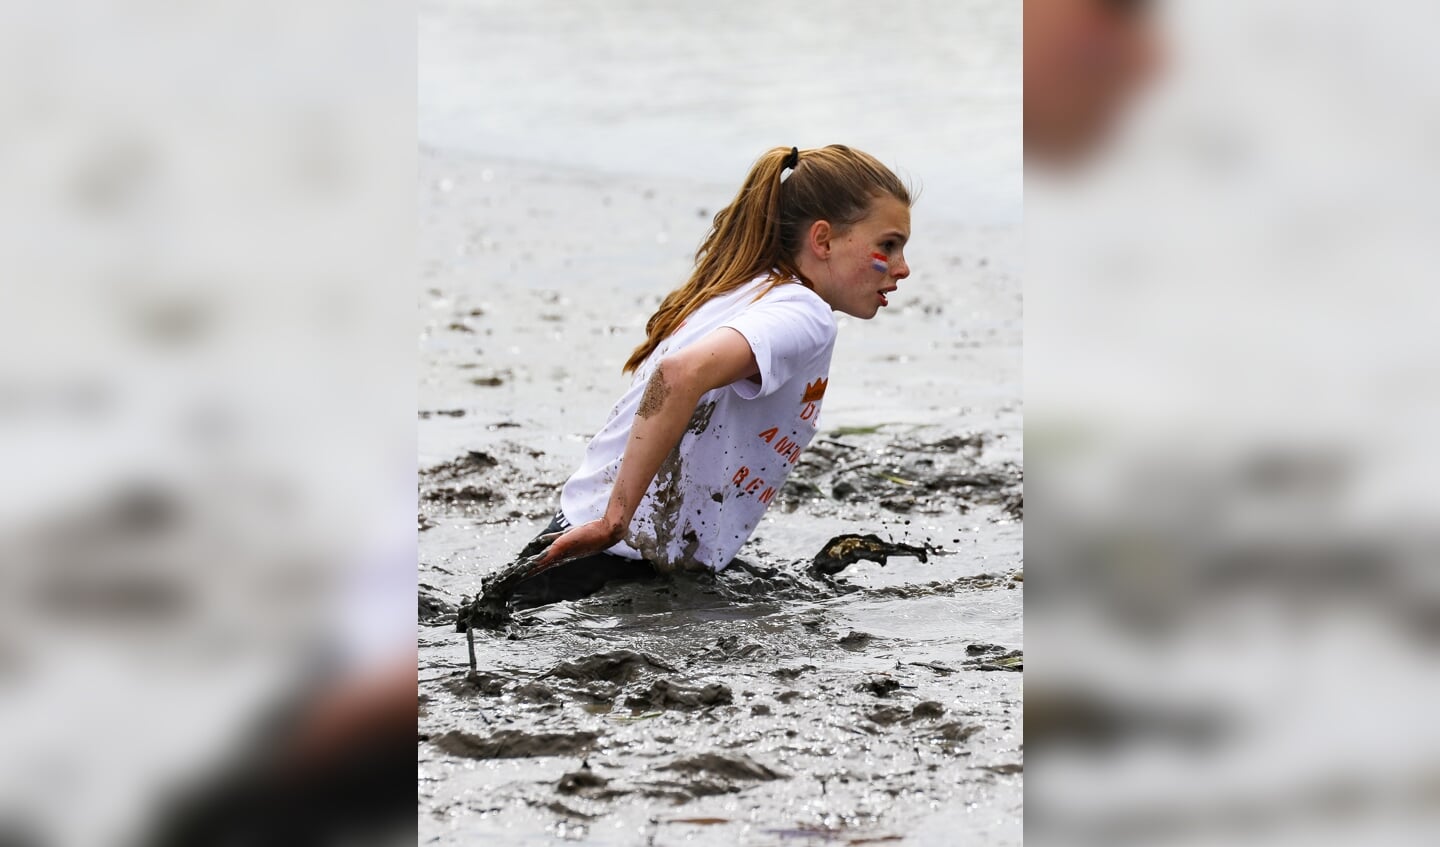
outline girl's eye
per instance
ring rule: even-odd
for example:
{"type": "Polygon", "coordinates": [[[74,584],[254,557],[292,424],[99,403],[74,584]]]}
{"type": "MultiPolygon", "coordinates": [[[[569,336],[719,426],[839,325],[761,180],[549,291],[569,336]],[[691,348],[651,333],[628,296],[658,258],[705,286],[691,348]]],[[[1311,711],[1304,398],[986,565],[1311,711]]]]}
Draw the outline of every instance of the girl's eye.
{"type": "Polygon", "coordinates": [[[884,249],[887,254],[893,251],[895,247],[895,242],[892,240],[888,240],[881,245],[884,249]]]}

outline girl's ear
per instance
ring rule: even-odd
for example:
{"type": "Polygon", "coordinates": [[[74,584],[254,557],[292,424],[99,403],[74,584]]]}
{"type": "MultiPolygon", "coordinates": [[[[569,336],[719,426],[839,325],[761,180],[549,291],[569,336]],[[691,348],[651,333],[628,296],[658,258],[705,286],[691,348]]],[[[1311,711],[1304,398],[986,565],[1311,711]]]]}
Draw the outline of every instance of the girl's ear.
{"type": "Polygon", "coordinates": [[[818,260],[827,260],[830,254],[833,231],[828,221],[819,220],[812,223],[808,231],[807,246],[818,260]]]}

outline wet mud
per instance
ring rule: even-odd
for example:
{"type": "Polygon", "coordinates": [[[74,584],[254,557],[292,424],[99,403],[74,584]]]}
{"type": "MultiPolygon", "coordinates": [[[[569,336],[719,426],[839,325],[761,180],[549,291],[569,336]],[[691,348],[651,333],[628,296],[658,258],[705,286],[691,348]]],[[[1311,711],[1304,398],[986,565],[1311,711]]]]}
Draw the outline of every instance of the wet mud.
{"type": "MultiPolygon", "coordinates": [[[[435,822],[455,816],[471,822],[458,830],[488,833],[499,822],[598,843],[639,844],[684,818],[702,843],[722,843],[750,831],[749,844],[810,837],[901,838],[909,815],[961,814],[972,803],[1017,802],[1022,768],[1019,613],[1023,577],[1018,546],[997,562],[966,550],[967,535],[1019,531],[1019,517],[1009,507],[1024,485],[1016,462],[991,460],[973,437],[951,455],[953,439],[879,432],[825,436],[854,462],[872,462],[865,486],[903,488],[910,510],[899,514],[881,502],[821,488],[783,508],[761,536],[783,526],[877,530],[829,533],[798,554],[752,544],[734,566],[717,575],[678,573],[649,582],[619,584],[583,600],[515,611],[500,592],[529,561],[516,555],[548,519],[551,504],[541,495],[564,478],[539,474],[537,450],[510,441],[436,463],[422,477],[422,511],[441,534],[469,552],[458,527],[482,527],[516,511],[515,532],[484,553],[489,569],[460,567],[435,546],[421,545],[434,559],[420,589],[421,691],[428,695],[419,745],[422,807],[435,822]],[[528,482],[491,501],[425,494],[478,487],[509,474],[528,482]],[[932,510],[964,524],[942,533],[904,522],[903,515],[932,510]],[[601,839],[612,826],[624,826],[623,837],[601,839]]],[[[816,464],[802,479],[831,481],[837,471],[816,464]]]]}
{"type": "Polygon", "coordinates": [[[422,188],[434,218],[424,230],[430,264],[422,291],[419,516],[419,835],[424,843],[787,845],[869,842],[1019,844],[1022,797],[1023,481],[1018,372],[1018,287],[1004,266],[1019,244],[1004,232],[935,226],[930,278],[908,281],[876,322],[843,325],[819,431],[738,560],[720,574],[682,572],[611,586],[585,599],[516,610],[506,598],[528,566],[521,552],[555,514],[558,490],[628,381],[618,372],[657,299],[685,270],[693,243],[667,268],[626,261],[655,242],[615,232],[615,220],[702,220],[694,210],[733,190],[659,181],[646,192],[626,181],[427,153],[422,158],[422,188]],[[557,228],[546,226],[544,246],[503,222],[564,217],[569,241],[556,248],[557,228]],[[605,233],[607,259],[589,261],[580,286],[573,256],[594,255],[595,233],[605,233]]]}

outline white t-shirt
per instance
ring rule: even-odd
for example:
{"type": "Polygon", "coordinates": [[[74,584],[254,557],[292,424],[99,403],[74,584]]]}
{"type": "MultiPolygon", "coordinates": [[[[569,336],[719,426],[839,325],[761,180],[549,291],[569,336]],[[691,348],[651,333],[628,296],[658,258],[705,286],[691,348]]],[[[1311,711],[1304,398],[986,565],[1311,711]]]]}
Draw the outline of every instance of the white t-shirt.
{"type": "Polygon", "coordinates": [[[817,294],[795,281],[780,284],[756,300],[770,278],[761,277],[704,304],[647,358],[604,426],[588,445],[583,463],[562,489],[561,511],[576,526],[604,516],[642,394],[660,360],[723,327],[735,328],[748,341],[759,369],[759,383],[746,379],[705,393],[675,451],[665,460],[635,513],[625,539],[607,552],[630,558],[643,558],[663,569],[703,566],[719,572],[727,565],[751,534],[817,429],[837,328],[831,309],[817,294]]]}

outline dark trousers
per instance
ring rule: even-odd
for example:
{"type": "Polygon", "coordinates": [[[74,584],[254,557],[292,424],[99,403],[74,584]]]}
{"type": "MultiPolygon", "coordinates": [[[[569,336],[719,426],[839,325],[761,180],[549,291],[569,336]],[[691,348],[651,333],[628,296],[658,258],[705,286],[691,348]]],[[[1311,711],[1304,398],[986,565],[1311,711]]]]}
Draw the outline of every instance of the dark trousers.
{"type": "MultiPolygon", "coordinates": [[[[526,609],[561,601],[579,599],[598,593],[607,583],[654,579],[657,574],[654,568],[645,560],[634,560],[606,553],[600,553],[554,567],[518,583],[510,597],[511,605],[517,609],[526,609]]],[[[570,529],[570,525],[562,513],[558,512],[549,525],[521,550],[520,559],[538,554],[548,546],[545,536],[570,529]]]]}

